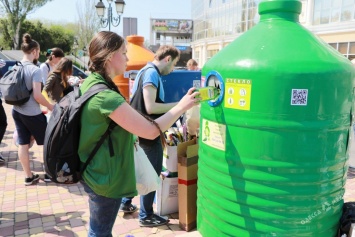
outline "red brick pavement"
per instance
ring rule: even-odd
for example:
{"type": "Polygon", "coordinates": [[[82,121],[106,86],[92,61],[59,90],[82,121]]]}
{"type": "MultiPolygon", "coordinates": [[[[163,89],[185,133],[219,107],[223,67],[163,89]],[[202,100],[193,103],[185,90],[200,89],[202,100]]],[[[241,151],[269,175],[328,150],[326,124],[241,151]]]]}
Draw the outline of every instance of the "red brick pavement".
{"type": "MultiPolygon", "coordinates": [[[[45,183],[41,180],[37,185],[29,186],[24,186],[23,182],[24,178],[22,168],[17,156],[17,148],[13,143],[12,135],[14,130],[14,124],[11,115],[11,106],[4,105],[8,118],[8,127],[0,149],[7,162],[0,167],[0,236],[16,236],[20,237],[31,236],[87,236],[89,212],[88,207],[87,197],[80,184],[66,185],[59,185],[52,183],[45,183]]],[[[187,236],[192,237],[201,236],[196,229],[188,233],[180,229],[178,225],[178,214],[169,215],[170,221],[169,225],[153,228],[143,228],[138,225],[138,212],[131,215],[124,215],[120,213],[115,223],[113,230],[113,236],[125,236],[130,233],[136,237],[151,236],[187,236]]],[[[31,168],[34,172],[43,173],[42,150],[41,146],[34,145],[30,150],[31,162],[31,168]]],[[[346,192],[344,196],[345,201],[355,201],[355,169],[349,169],[346,187],[346,192]]],[[[139,198],[134,198],[133,203],[139,205],[139,198]]],[[[351,151],[351,155],[355,154],[355,151],[351,151]]]]}

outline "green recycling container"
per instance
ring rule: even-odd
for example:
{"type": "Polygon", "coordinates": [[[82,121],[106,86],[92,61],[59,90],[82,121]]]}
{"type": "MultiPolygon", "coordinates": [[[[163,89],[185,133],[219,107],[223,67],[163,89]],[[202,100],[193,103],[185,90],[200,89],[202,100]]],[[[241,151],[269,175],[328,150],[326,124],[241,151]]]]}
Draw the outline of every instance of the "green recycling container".
{"type": "Polygon", "coordinates": [[[260,22],[223,49],[206,63],[202,70],[202,78],[207,86],[217,86],[221,92],[218,98],[212,101],[202,102],[201,109],[197,205],[197,229],[205,237],[233,236],[238,237],[284,236],[295,237],[335,237],[342,210],[344,189],[348,166],[348,150],[355,71],[349,60],[302,26],[298,21],[302,2],[294,0],[270,0],[259,3],[260,22]]]}

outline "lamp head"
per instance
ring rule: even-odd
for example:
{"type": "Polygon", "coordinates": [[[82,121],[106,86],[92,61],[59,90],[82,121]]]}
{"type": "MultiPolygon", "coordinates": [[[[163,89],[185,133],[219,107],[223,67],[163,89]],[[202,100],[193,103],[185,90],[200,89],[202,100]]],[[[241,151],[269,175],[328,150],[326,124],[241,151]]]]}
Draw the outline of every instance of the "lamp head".
{"type": "Polygon", "coordinates": [[[118,15],[123,14],[124,10],[125,4],[124,0],[117,0],[115,1],[116,11],[118,15]]]}
{"type": "Polygon", "coordinates": [[[95,5],[96,11],[97,11],[97,15],[101,18],[104,16],[105,10],[105,6],[102,1],[103,0],[99,0],[101,1],[96,4],[98,5],[95,5]]]}

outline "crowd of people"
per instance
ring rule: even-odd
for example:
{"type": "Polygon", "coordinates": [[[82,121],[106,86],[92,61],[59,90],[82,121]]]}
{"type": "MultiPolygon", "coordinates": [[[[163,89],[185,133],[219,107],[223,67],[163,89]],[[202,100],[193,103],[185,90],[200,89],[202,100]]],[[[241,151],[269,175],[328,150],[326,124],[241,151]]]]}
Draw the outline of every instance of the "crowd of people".
{"type": "MultiPolygon", "coordinates": [[[[89,197],[90,221],[89,236],[111,236],[112,229],[118,212],[131,213],[137,211],[138,207],[132,204],[132,198],[137,196],[133,155],[134,137],[139,137],[139,144],[143,149],[156,171],[157,175],[161,173],[163,152],[159,135],[170,127],[185,111],[200,103],[195,88],[190,88],[180,101],[175,103],[164,103],[164,90],[162,84],[162,76],[172,72],[180,56],[180,51],[172,46],[161,46],[155,55],[154,60],[141,69],[133,88],[134,97],[138,98],[134,106],[129,105],[121,94],[118,88],[113,81],[113,77],[124,74],[128,63],[126,41],[116,33],[103,31],[93,37],[89,45],[89,53],[90,57],[89,66],[90,74],[85,80],[81,81],[80,91],[82,95],[94,85],[100,83],[106,84],[111,89],[102,91],[89,99],[83,108],[81,116],[81,125],[86,127],[81,130],[78,153],[81,161],[85,163],[91,149],[112,121],[119,125],[114,128],[110,136],[113,144],[114,154],[112,158],[106,142],[101,146],[96,154],[100,159],[90,163],[83,173],[81,183],[89,197]],[[138,108],[144,108],[143,112],[138,108]]],[[[24,77],[28,91],[32,90],[30,100],[22,105],[12,107],[12,114],[17,132],[18,156],[25,175],[25,185],[35,184],[40,178],[39,174],[35,174],[31,170],[29,152],[31,139],[35,140],[38,145],[43,145],[47,121],[42,109],[52,110],[55,103],[72,90],[71,86],[68,80],[72,73],[72,61],[66,58],[62,50],[58,48],[47,49],[47,60],[38,67],[37,65],[40,53],[40,44],[27,33],[23,35],[21,47],[24,55],[21,61],[24,65],[24,77]]],[[[140,225],[150,227],[164,225],[170,221],[166,218],[154,214],[153,206],[155,191],[140,197],[140,206],[139,219],[140,225]]],[[[7,125],[7,119],[3,106],[0,106],[0,142],[4,135],[7,125]]],[[[0,162],[5,162],[4,158],[0,157],[0,162]]]]}
{"type": "MultiPolygon", "coordinates": [[[[173,103],[165,103],[165,93],[162,84],[162,77],[172,72],[180,57],[180,51],[174,46],[163,45],[156,52],[153,61],[148,63],[138,73],[133,86],[131,104],[128,104],[113,81],[115,77],[124,73],[128,64],[127,49],[125,39],[113,32],[101,31],[93,37],[89,45],[89,68],[90,74],[86,79],[81,81],[80,93],[83,94],[96,84],[106,84],[110,89],[102,91],[90,98],[82,109],[81,120],[81,128],[78,152],[81,162],[86,163],[92,149],[113,120],[118,126],[114,128],[110,136],[112,144],[104,143],[96,153],[97,159],[89,164],[82,175],[81,183],[89,198],[90,221],[88,236],[111,236],[112,229],[119,211],[130,214],[138,210],[137,206],[132,204],[132,199],[137,196],[134,166],[134,150],[135,136],[159,176],[162,169],[163,149],[159,134],[172,126],[179,117],[189,109],[199,104],[199,93],[194,88],[190,88],[180,101],[173,103]],[[111,144],[113,148],[113,154],[109,148],[111,144]]],[[[68,81],[73,71],[73,64],[71,60],[65,57],[64,52],[59,48],[54,48],[47,50],[47,61],[37,66],[40,53],[40,44],[27,33],[23,35],[21,47],[23,53],[24,77],[28,90],[32,90],[31,98],[21,106],[13,106],[12,113],[17,132],[18,156],[25,175],[24,185],[31,185],[36,183],[40,177],[31,171],[29,152],[32,137],[38,145],[43,145],[47,121],[41,106],[51,111],[54,104],[73,89],[68,81]]],[[[154,214],[153,206],[155,191],[140,197],[139,221],[140,226],[151,227],[164,225],[169,222],[168,218],[154,214]]],[[[0,143],[7,128],[7,117],[0,99],[0,143]]],[[[188,70],[199,71],[198,63],[191,58],[186,65],[188,70]]],[[[0,156],[0,162],[5,162],[4,158],[0,156]]],[[[4,64],[0,60],[0,66],[4,64]]]]}
{"type": "MultiPolygon", "coordinates": [[[[72,61],[66,58],[62,49],[58,48],[47,49],[47,60],[38,66],[38,62],[40,54],[40,44],[27,33],[23,35],[21,47],[23,54],[21,62],[23,66],[23,77],[25,81],[27,89],[31,92],[30,99],[25,103],[21,105],[14,105],[12,109],[12,115],[15,125],[14,137],[15,143],[18,147],[18,156],[25,175],[24,185],[31,185],[37,182],[40,178],[39,174],[36,174],[31,171],[30,164],[29,150],[35,139],[37,145],[43,145],[47,123],[47,117],[43,114],[53,109],[54,103],[59,102],[57,101],[72,89],[67,82],[69,77],[72,73],[72,61]],[[46,111],[42,111],[44,107],[46,111]]],[[[0,107],[0,138],[3,139],[7,124],[7,117],[2,105],[0,107]]],[[[47,175],[43,175],[44,181],[50,182],[50,178],[47,175]]],[[[5,162],[4,158],[1,156],[0,161],[5,162]]]]}

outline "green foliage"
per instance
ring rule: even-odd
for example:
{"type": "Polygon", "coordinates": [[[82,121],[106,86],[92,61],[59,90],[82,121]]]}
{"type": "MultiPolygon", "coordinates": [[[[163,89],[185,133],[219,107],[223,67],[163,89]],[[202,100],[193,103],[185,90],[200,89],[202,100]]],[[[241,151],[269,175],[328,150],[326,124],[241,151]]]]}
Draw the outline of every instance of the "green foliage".
{"type": "Polygon", "coordinates": [[[7,19],[3,18],[1,18],[0,21],[0,36],[1,34],[0,43],[1,47],[3,47],[5,49],[11,49],[13,45],[11,37],[9,31],[8,26],[9,24],[7,19]]]}
{"type": "MultiPolygon", "coordinates": [[[[23,23],[20,30],[21,37],[25,33],[29,33],[32,37],[34,39],[40,44],[42,52],[46,52],[48,48],[58,47],[62,49],[66,53],[71,53],[71,47],[73,44],[74,34],[74,30],[72,30],[65,25],[51,25],[45,26],[39,21],[29,21],[25,20],[23,23]]],[[[0,33],[2,33],[0,39],[1,46],[5,49],[12,49],[12,41],[7,29],[6,25],[7,21],[6,19],[0,19],[0,33]]],[[[20,39],[20,44],[22,43],[22,39],[20,39]]]]}
{"type": "Polygon", "coordinates": [[[6,26],[9,33],[13,42],[13,46],[15,49],[19,49],[20,43],[20,35],[19,33],[23,23],[29,13],[33,12],[37,9],[41,7],[51,0],[0,0],[1,6],[0,4],[1,10],[5,11],[7,15],[8,25],[6,26]]]}
{"type": "Polygon", "coordinates": [[[26,20],[27,15],[32,12],[53,0],[0,0],[0,13],[6,13],[4,14],[0,14],[0,47],[7,49],[19,49],[22,42],[22,36],[25,32],[31,34],[32,38],[39,42],[42,52],[44,52],[49,48],[57,47],[62,48],[64,52],[68,54],[71,53],[75,38],[78,44],[77,49],[74,49],[75,53],[80,49],[88,45],[91,39],[99,30],[99,20],[96,14],[95,6],[96,0],[84,0],[86,3],[84,9],[81,5],[77,4],[77,7],[79,18],[78,22],[64,24],[38,20],[30,21],[26,20]]]}

